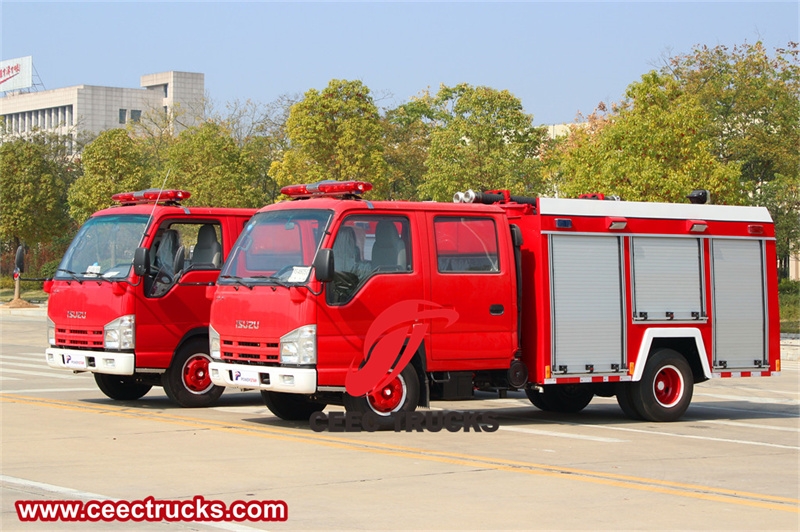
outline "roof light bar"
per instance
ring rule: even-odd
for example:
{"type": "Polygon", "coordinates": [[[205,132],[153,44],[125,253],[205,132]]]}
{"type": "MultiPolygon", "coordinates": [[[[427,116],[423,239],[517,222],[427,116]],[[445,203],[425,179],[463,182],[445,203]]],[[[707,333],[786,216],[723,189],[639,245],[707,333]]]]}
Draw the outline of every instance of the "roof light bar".
{"type": "Polygon", "coordinates": [[[314,197],[338,197],[363,194],[373,188],[372,183],[361,181],[324,181],[312,184],[303,184],[286,186],[281,189],[281,193],[295,199],[314,197]]]}
{"type": "Polygon", "coordinates": [[[181,201],[189,198],[192,194],[188,191],[172,189],[168,190],[153,189],[141,190],[142,191],[120,193],[112,195],[112,200],[122,205],[138,204],[153,203],[157,202],[166,204],[170,203],[177,204],[181,201]]]}

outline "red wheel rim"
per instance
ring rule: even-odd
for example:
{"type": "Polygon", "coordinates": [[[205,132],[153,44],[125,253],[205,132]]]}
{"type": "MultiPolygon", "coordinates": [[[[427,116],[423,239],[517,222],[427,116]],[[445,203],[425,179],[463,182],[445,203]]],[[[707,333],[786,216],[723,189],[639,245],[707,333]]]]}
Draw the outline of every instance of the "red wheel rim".
{"type": "Polygon", "coordinates": [[[407,393],[406,385],[402,376],[398,376],[382,388],[367,395],[368,401],[371,408],[377,413],[383,415],[387,415],[395,411],[399,410],[405,401],[407,393]]]}
{"type": "Polygon", "coordinates": [[[185,387],[193,393],[199,394],[208,390],[213,384],[210,378],[208,369],[209,363],[209,359],[203,355],[196,355],[189,358],[184,365],[182,374],[185,387]]]}
{"type": "Polygon", "coordinates": [[[668,408],[675,406],[682,398],[684,391],[684,385],[683,376],[679,370],[674,366],[669,365],[660,369],[654,381],[653,387],[654,395],[658,403],[662,406],[668,408]]]}

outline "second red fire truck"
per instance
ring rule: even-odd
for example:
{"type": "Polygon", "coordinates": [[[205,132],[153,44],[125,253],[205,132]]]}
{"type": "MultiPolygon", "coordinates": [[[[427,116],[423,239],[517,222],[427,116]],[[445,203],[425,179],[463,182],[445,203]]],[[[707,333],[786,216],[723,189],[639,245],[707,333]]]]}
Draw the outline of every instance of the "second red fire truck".
{"type": "Polygon", "coordinates": [[[366,201],[360,195],[372,186],[363,182],[324,182],[283,188],[290,200],[262,208],[248,223],[221,272],[211,310],[211,380],[218,385],[260,390],[269,409],[282,419],[305,419],[328,404],[343,404],[347,410],[387,417],[428,405],[431,399],[471,398],[474,390],[524,390],[533,405],[549,411],[578,412],[596,395],[614,397],[629,418],[662,421],[679,420],[691,402],[694,384],[713,378],[769,376],[780,372],[776,258],[773,223],[765,208],[691,204],[640,203],[600,199],[517,198],[504,191],[457,194],[454,203],[366,201]]]}
{"type": "Polygon", "coordinates": [[[118,194],[113,197],[118,205],[93,214],[75,236],[52,280],[44,285],[48,293],[48,338],[50,346],[46,351],[46,361],[50,367],[80,372],[91,372],[100,390],[108,397],[118,400],[135,400],[146,394],[153,385],[162,386],[171,400],[184,407],[205,406],[215,401],[224,390],[212,383],[208,374],[208,326],[210,301],[206,296],[207,287],[214,285],[222,264],[243,227],[256,209],[242,209],[181,206],[180,202],[191,197],[185,190],[152,190],[118,194]]]}

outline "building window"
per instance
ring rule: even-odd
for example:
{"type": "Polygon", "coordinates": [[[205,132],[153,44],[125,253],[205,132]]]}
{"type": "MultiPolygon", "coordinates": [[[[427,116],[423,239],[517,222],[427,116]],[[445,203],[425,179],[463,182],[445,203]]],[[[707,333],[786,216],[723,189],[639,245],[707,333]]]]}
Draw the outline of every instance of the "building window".
{"type": "Polygon", "coordinates": [[[141,118],[142,111],[140,110],[131,110],[131,121],[134,122],[140,122],[141,118]]]}
{"type": "Polygon", "coordinates": [[[168,96],[168,84],[165,84],[163,87],[164,93],[164,97],[167,98],[168,96]]]}
{"type": "Polygon", "coordinates": [[[126,123],[127,111],[126,109],[119,109],[119,122],[120,124],[124,124],[126,123]]]}

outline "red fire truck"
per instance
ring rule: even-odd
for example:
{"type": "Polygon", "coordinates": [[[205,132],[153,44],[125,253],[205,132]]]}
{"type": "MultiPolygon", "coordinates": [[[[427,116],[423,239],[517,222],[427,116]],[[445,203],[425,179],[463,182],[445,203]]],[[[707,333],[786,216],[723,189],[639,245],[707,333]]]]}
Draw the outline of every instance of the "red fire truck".
{"type": "Polygon", "coordinates": [[[45,352],[48,366],[79,372],[91,371],[100,390],[114,400],[133,400],[144,396],[154,384],[163,386],[170,399],[181,406],[191,407],[208,405],[220,396],[224,389],[212,384],[208,376],[208,327],[210,301],[206,296],[207,287],[214,285],[226,256],[254,209],[183,207],[179,203],[191,196],[187,191],[155,189],[114,195],[117,206],[102,210],[91,216],[75,236],[52,280],[44,284],[48,294],[48,338],[50,346],[45,352]]]}
{"type": "Polygon", "coordinates": [[[366,201],[360,195],[372,186],[363,182],[325,182],[285,187],[282,192],[293,199],[262,208],[247,225],[221,272],[211,311],[211,380],[218,385],[261,390],[267,407],[281,419],[304,419],[329,404],[344,404],[346,410],[388,416],[428,405],[431,399],[471,398],[474,390],[524,390],[532,404],[546,411],[578,412],[596,396],[615,397],[628,418],[668,422],[680,418],[690,403],[694,384],[713,378],[770,376],[780,373],[776,256],[773,225],[766,208],[614,201],[595,195],[586,199],[519,198],[502,191],[456,194],[454,203],[366,201]]]}

